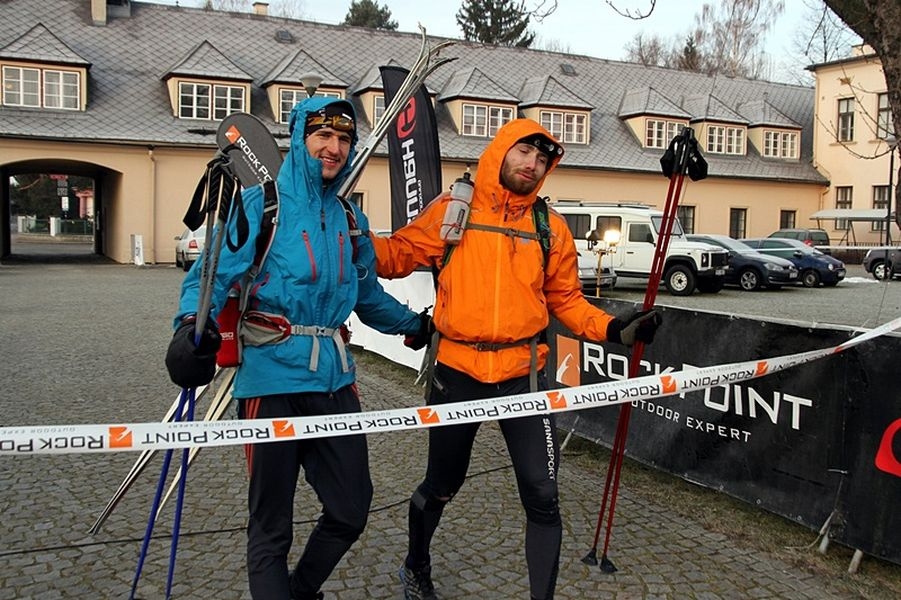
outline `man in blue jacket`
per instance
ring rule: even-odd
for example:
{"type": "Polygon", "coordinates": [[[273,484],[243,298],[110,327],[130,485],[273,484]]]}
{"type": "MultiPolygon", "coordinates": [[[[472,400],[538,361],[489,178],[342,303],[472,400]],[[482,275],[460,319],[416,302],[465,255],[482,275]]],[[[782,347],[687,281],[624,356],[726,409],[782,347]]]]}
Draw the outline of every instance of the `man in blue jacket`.
{"type": "MultiPolygon", "coordinates": [[[[354,109],[347,101],[312,97],[297,104],[290,115],[291,147],[276,179],[279,201],[278,223],[270,251],[252,287],[253,300],[243,325],[244,358],[236,373],[233,394],[239,401],[239,417],[250,419],[322,415],[361,412],[355,382],[355,365],[342,340],[342,329],[352,310],[368,325],[382,332],[418,336],[412,345],[425,345],[427,321],[386,293],[378,282],[367,217],[354,206],[356,226],[364,232],[352,241],[348,215],[336,196],[342,180],[349,173],[357,140],[354,109]]],[[[250,474],[247,566],[251,596],[257,600],[299,600],[322,598],[320,587],[364,529],[372,496],[365,435],[356,435],[246,446],[250,474]],[[292,542],[293,501],[300,468],[322,503],[322,513],[294,570],[288,573],[287,558],[292,542]]],[[[165,360],[172,380],[181,387],[195,387],[211,381],[219,336],[213,321],[234,284],[246,274],[255,256],[255,239],[233,252],[223,248],[214,285],[211,321],[195,347],[194,313],[197,307],[200,269],[195,265],[184,280],[174,336],[165,360]]],[[[262,185],[243,192],[251,232],[259,232],[263,202],[262,185]]]]}

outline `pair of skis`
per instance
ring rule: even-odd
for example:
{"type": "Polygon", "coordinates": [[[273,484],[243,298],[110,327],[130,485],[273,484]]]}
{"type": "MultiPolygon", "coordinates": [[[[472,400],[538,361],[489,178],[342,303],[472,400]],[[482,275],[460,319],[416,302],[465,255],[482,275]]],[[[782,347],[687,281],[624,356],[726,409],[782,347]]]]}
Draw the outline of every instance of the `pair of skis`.
{"type": "MultiPolygon", "coordinates": [[[[205,214],[208,223],[201,274],[201,283],[195,331],[202,332],[208,318],[219,255],[224,240],[230,247],[238,247],[246,241],[246,229],[242,231],[241,222],[244,216],[239,187],[250,187],[276,177],[282,158],[277,142],[263,123],[248,113],[238,113],[225,118],[218,127],[217,142],[220,150],[208,165],[185,219],[187,225],[195,230],[203,221],[201,215],[205,214]],[[234,213],[238,227],[238,241],[226,240],[228,222],[234,213]]],[[[352,192],[367,161],[394,121],[426,79],[437,68],[455,59],[451,57],[438,58],[439,53],[455,42],[445,41],[430,47],[424,27],[420,26],[421,45],[418,57],[403,83],[357,155],[338,193],[344,199],[352,192]]],[[[199,448],[184,448],[180,467],[167,492],[163,494],[173,450],[167,450],[151,509],[129,598],[133,600],[155,523],[168,499],[177,491],[177,498],[165,598],[170,599],[184,495],[188,469],[198,454],[199,448]]],[[[208,394],[214,396],[203,420],[219,420],[230,405],[234,368],[224,368],[217,371],[210,385],[195,389],[183,389],[163,418],[163,422],[193,420],[196,402],[208,394]]],[[[145,450],[137,460],[88,532],[95,535],[136,480],[146,469],[156,452],[145,450]]]]}

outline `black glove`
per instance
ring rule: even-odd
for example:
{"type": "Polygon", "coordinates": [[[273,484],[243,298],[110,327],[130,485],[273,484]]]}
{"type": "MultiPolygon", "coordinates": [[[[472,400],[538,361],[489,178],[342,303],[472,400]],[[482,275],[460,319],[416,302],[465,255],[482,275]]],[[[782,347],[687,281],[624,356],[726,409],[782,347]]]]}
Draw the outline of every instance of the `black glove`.
{"type": "Polygon", "coordinates": [[[216,366],[216,354],[221,344],[221,338],[216,325],[212,319],[208,319],[197,346],[195,343],[195,319],[191,317],[185,319],[175,332],[167,350],[165,361],[171,380],[177,385],[183,388],[193,388],[208,384],[214,377],[216,366]]]}
{"type": "Polygon", "coordinates": [[[607,326],[607,340],[628,346],[632,346],[637,340],[649,345],[653,341],[656,331],[662,322],[661,315],[654,309],[643,311],[638,311],[625,320],[614,318],[607,326]]]}
{"type": "Polygon", "coordinates": [[[419,350],[425,347],[430,346],[432,337],[435,330],[431,317],[428,313],[428,307],[419,313],[420,323],[420,328],[418,332],[414,334],[408,334],[404,340],[404,345],[414,350],[419,350]]]}

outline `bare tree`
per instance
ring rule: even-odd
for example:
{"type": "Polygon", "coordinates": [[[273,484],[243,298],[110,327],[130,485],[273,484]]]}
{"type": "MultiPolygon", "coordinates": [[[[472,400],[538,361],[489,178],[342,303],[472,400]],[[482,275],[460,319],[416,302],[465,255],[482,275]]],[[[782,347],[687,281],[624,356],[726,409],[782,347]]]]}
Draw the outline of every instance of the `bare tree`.
{"type": "Polygon", "coordinates": [[[570,45],[556,38],[543,38],[539,35],[533,43],[533,47],[547,51],[568,54],[573,54],[573,52],[570,45]]]}
{"type": "Polygon", "coordinates": [[[270,14],[274,16],[290,19],[303,19],[306,15],[303,0],[276,0],[270,3],[270,14]]]}
{"type": "Polygon", "coordinates": [[[249,12],[251,5],[251,0],[206,0],[203,9],[210,10],[232,12],[249,12]]]}
{"type": "Polygon", "coordinates": [[[643,32],[638,32],[626,46],[626,60],[630,62],[635,62],[647,66],[670,66],[672,52],[668,49],[667,44],[658,34],[647,34],[643,32]]]}
{"type": "Polygon", "coordinates": [[[805,12],[800,25],[794,36],[793,44],[795,52],[810,64],[826,62],[842,57],[847,56],[850,46],[859,42],[857,37],[826,4],[823,0],[804,0],[805,12]]]}
{"type": "Polygon", "coordinates": [[[722,74],[733,77],[746,77],[757,78],[764,74],[767,66],[762,46],[765,36],[784,9],[784,0],[720,0],[719,4],[705,3],[696,17],[695,39],[700,50],[708,62],[708,71],[722,74]]]}

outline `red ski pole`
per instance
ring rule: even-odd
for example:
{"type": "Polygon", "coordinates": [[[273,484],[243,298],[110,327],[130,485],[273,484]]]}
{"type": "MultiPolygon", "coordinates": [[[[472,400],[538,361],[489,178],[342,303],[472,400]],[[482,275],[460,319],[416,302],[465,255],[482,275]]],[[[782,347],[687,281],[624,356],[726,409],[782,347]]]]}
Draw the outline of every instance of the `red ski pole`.
{"type": "MultiPolygon", "coordinates": [[[[661,161],[664,174],[670,179],[657,243],[642,309],[649,310],[654,306],[665,263],[667,251],[686,174],[693,180],[703,179],[707,174],[706,163],[699,153],[692,129],[687,127],[673,140],[661,161]]],[[[617,570],[607,555],[621,476],[621,471],[632,405],[627,402],[620,409],[601,505],[598,516],[593,546],[582,560],[585,564],[597,565],[597,547],[607,505],[609,499],[610,509],[607,519],[605,538],[600,567],[605,572],[611,573],[617,570]]],[[[633,378],[637,376],[644,349],[644,342],[638,341],[632,346],[632,354],[629,364],[628,377],[633,378]]]]}

